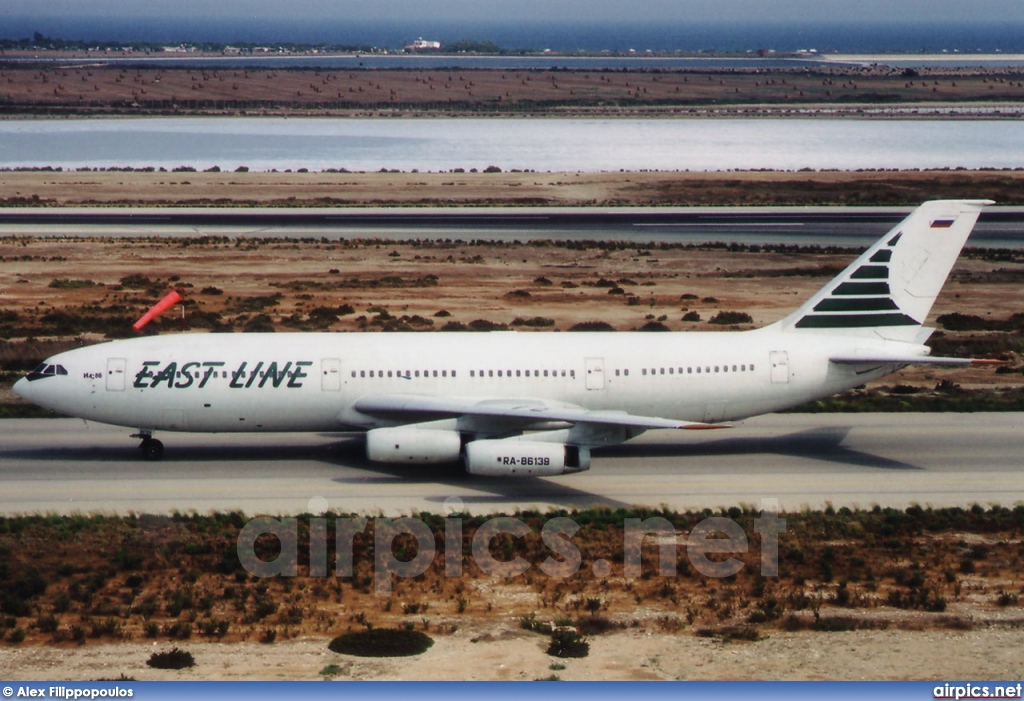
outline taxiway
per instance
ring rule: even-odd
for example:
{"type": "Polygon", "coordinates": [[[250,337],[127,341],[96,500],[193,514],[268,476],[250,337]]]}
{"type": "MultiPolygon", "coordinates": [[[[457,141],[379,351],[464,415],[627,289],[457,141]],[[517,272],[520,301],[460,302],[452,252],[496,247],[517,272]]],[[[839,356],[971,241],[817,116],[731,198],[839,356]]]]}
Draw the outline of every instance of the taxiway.
{"type": "Polygon", "coordinates": [[[597,451],[591,471],[547,479],[485,479],[465,475],[459,466],[389,466],[366,462],[358,436],[313,434],[242,434],[238,435],[160,434],[168,448],[163,462],[142,461],[128,430],[69,419],[21,419],[0,421],[0,513],[156,513],[240,510],[248,514],[293,514],[326,510],[348,513],[403,515],[419,510],[438,513],[455,505],[475,513],[639,505],[679,509],[716,508],[776,499],[786,512],[803,508],[929,505],[938,507],[1000,504],[1009,507],[1024,500],[1024,413],[996,414],[799,414],[759,416],[722,431],[652,431],[624,445],[597,451]]]}

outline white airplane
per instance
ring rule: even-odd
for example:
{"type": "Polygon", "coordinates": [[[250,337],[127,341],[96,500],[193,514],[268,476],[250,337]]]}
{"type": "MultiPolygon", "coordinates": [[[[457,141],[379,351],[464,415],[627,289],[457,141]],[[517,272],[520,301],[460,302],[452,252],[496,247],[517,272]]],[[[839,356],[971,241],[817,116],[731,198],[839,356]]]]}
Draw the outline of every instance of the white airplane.
{"type": "Polygon", "coordinates": [[[956,200],[925,202],[791,315],[767,327],[744,332],[622,333],[381,333],[181,334],[114,341],[53,355],[14,385],[19,396],[62,414],[136,429],[144,458],[158,460],[164,450],[154,431],[251,432],[366,431],[366,454],[371,461],[412,464],[463,461],[468,473],[491,476],[557,475],[589,469],[591,448],[624,442],[650,429],[702,429],[823,398],[884,376],[910,364],[964,365],[999,361],[931,357],[925,342],[933,330],[922,325],[987,200],[956,200]]]}

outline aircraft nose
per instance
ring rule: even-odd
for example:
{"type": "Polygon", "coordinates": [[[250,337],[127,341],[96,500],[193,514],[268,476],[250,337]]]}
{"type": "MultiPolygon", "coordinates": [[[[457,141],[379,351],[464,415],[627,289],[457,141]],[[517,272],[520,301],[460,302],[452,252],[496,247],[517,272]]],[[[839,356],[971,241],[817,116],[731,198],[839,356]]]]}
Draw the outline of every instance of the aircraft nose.
{"type": "Polygon", "coordinates": [[[29,382],[24,378],[20,378],[13,386],[13,391],[20,397],[24,399],[28,399],[29,382]]]}

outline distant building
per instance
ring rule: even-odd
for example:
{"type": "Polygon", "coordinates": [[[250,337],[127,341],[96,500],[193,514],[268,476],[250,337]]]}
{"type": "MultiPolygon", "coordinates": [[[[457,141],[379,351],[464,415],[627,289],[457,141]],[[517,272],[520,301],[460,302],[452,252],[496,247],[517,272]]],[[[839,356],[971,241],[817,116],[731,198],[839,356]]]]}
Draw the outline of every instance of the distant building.
{"type": "Polygon", "coordinates": [[[441,42],[437,41],[423,40],[425,39],[419,38],[411,44],[406,46],[405,49],[409,51],[432,50],[437,50],[441,48],[441,42]]]}

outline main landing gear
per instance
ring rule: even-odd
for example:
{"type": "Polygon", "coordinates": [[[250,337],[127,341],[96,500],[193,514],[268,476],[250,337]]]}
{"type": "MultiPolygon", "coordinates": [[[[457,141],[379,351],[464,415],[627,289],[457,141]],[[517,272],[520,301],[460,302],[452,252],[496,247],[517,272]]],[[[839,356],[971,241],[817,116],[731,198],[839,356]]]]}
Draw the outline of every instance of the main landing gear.
{"type": "Polygon", "coordinates": [[[157,461],[162,458],[164,451],[164,445],[160,440],[153,438],[151,431],[141,431],[138,433],[132,434],[131,438],[140,438],[141,442],[138,447],[141,451],[143,458],[149,461],[157,461]]]}

